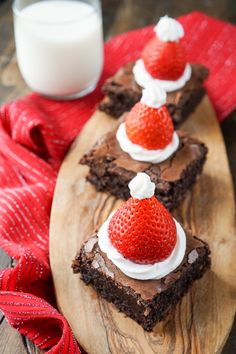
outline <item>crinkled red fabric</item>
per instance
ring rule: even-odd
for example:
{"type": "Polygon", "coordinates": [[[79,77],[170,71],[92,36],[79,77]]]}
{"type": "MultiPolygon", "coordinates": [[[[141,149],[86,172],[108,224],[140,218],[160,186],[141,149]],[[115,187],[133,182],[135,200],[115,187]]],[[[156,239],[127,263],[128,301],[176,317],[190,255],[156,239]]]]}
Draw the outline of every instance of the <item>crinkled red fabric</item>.
{"type": "MultiPolygon", "coordinates": [[[[0,112],[0,245],[16,262],[14,267],[0,271],[0,308],[4,313],[9,323],[29,338],[42,349],[48,349],[48,353],[79,353],[80,351],[66,320],[55,308],[48,254],[48,238],[49,218],[52,199],[58,168],[69,146],[92,113],[101,97],[101,84],[123,64],[139,57],[140,52],[147,40],[153,36],[152,26],[113,37],[105,46],[105,65],[102,78],[95,92],[80,100],[69,102],[57,102],[41,97],[34,93],[2,106],[0,112]]],[[[234,26],[208,17],[200,13],[193,13],[180,18],[186,33],[184,41],[189,61],[202,63],[210,69],[210,75],[206,85],[210,97],[217,113],[219,120],[223,120],[236,106],[236,82],[234,77],[236,70],[236,30],[234,26]]]]}

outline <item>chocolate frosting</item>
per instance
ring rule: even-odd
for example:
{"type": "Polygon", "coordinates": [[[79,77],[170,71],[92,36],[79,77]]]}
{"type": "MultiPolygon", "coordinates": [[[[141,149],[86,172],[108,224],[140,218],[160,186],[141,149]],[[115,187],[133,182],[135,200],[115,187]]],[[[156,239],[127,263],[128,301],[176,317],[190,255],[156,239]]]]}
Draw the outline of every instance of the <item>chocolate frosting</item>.
{"type": "Polygon", "coordinates": [[[80,161],[89,165],[90,161],[105,156],[116,164],[116,167],[135,173],[147,171],[152,171],[157,176],[161,175],[162,179],[168,182],[172,182],[181,179],[183,173],[186,169],[193,162],[200,158],[202,154],[202,150],[205,149],[204,145],[196,139],[190,137],[181,131],[177,132],[180,138],[180,144],[178,150],[167,160],[157,164],[153,164],[134,160],[126,153],[122,151],[116,138],[116,131],[108,133],[100,139],[88,154],[80,161]]]}
{"type": "MultiPolygon", "coordinates": [[[[132,62],[125,65],[117,71],[117,73],[111,78],[107,80],[104,86],[103,90],[105,93],[110,95],[112,91],[112,86],[114,86],[116,93],[120,85],[123,93],[124,87],[127,92],[131,90],[141,97],[142,88],[135,82],[134,76],[132,70],[135,63],[132,62]]],[[[167,97],[167,105],[171,104],[178,105],[183,97],[183,91],[189,91],[194,90],[201,86],[204,81],[208,75],[208,70],[203,66],[199,64],[191,64],[192,74],[190,80],[185,84],[184,88],[172,92],[168,92],[167,97]]]]}
{"type": "Polygon", "coordinates": [[[192,233],[188,230],[186,232],[187,244],[185,256],[182,262],[179,267],[168,275],[158,280],[139,280],[133,279],[127,276],[122,272],[107,258],[106,254],[101,251],[98,245],[98,238],[95,233],[89,240],[85,242],[83,249],[86,255],[86,258],[90,258],[94,267],[98,270],[113,278],[115,282],[122,284],[122,286],[126,286],[131,288],[137,293],[141,295],[144,300],[149,300],[158,294],[165,290],[173,283],[180,278],[182,273],[189,267],[191,267],[192,263],[197,261],[199,257],[201,257],[209,253],[208,245],[203,241],[192,235],[192,233]],[[85,248],[87,243],[89,243],[89,247],[85,248]]]}

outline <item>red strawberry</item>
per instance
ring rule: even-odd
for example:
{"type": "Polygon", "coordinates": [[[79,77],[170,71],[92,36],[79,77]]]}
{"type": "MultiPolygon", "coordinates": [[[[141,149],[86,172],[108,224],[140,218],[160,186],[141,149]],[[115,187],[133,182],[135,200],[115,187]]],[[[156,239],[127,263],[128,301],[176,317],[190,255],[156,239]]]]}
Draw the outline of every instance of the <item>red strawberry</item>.
{"type": "Polygon", "coordinates": [[[125,121],[125,125],[126,133],[128,137],[132,143],[137,144],[149,150],[153,150],[162,149],[170,143],[172,139],[174,130],[173,123],[168,110],[164,105],[159,108],[153,108],[139,102],[131,110],[126,117],[125,121]]]}
{"type": "Polygon", "coordinates": [[[136,263],[143,264],[151,264],[165,260],[172,252],[176,243],[176,228],[175,223],[172,217],[165,207],[153,196],[153,197],[140,200],[141,199],[131,198],[126,202],[122,206],[113,216],[109,224],[108,233],[113,246],[126,258],[136,263]]]}
{"type": "Polygon", "coordinates": [[[154,38],[146,45],[143,51],[141,56],[143,60],[146,70],[155,78],[162,80],[171,80],[175,81],[183,74],[185,67],[186,63],[185,54],[184,50],[180,42],[165,42],[161,41],[157,38],[154,38]]]}

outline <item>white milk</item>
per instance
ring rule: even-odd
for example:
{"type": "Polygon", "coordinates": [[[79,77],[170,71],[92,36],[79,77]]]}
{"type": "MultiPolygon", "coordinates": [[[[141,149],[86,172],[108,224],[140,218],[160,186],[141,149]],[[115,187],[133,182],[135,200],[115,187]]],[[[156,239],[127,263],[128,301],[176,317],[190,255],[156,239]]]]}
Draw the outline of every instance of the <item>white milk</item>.
{"type": "Polygon", "coordinates": [[[78,1],[66,0],[54,0],[50,1],[43,1],[35,3],[24,8],[19,12],[15,13],[15,37],[18,63],[22,74],[29,87],[42,94],[53,96],[69,96],[84,91],[91,91],[96,84],[100,76],[103,64],[103,47],[102,24],[100,16],[92,6],[78,1]]]}

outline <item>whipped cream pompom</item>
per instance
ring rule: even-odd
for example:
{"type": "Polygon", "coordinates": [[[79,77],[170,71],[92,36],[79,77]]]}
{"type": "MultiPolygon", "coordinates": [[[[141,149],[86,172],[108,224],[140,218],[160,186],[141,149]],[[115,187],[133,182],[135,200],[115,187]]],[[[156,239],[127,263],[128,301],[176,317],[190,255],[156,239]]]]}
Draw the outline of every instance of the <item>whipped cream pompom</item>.
{"type": "Polygon", "coordinates": [[[166,42],[171,41],[171,42],[175,42],[177,41],[184,36],[184,30],[181,24],[176,20],[166,15],[166,16],[160,18],[159,22],[157,24],[154,29],[155,32],[159,40],[166,42]]]}
{"type": "Polygon", "coordinates": [[[129,186],[131,196],[134,198],[139,199],[143,199],[150,198],[155,195],[154,194],[155,189],[155,185],[151,180],[149,176],[145,173],[139,172],[130,182],[128,186],[129,186]]]}
{"type": "Polygon", "coordinates": [[[141,103],[153,108],[159,108],[165,104],[166,103],[167,95],[164,89],[162,88],[161,87],[156,80],[152,80],[154,81],[150,81],[143,90],[142,93],[141,103]]]}

